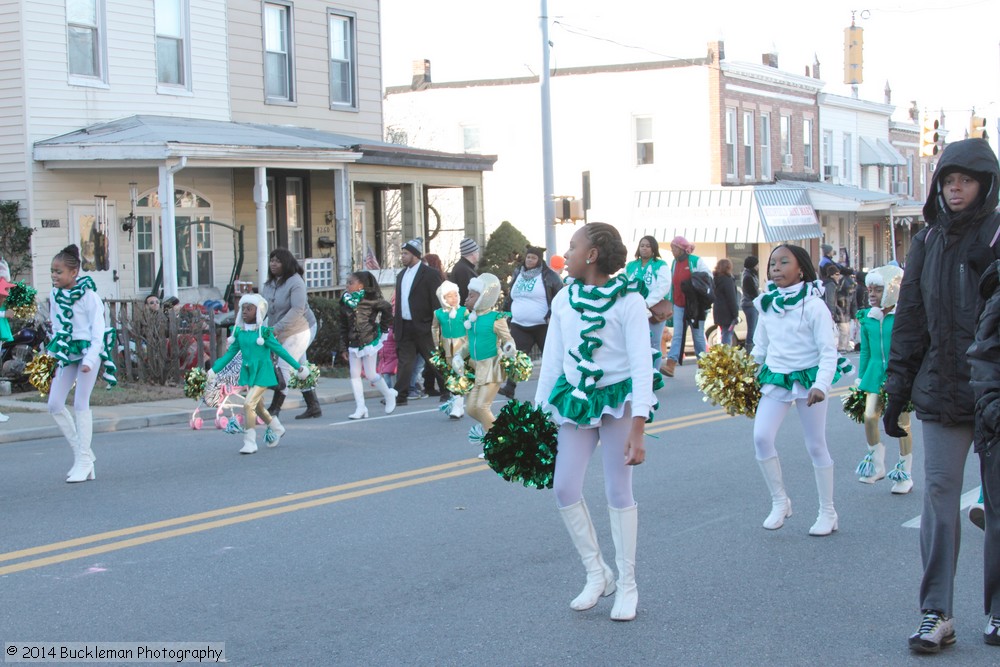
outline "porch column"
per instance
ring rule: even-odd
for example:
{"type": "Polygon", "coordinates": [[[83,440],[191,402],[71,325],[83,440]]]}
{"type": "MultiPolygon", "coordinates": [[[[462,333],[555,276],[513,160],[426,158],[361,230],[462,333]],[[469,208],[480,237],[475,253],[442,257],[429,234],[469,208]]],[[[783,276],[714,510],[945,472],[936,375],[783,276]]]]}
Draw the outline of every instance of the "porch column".
{"type": "Polygon", "coordinates": [[[163,270],[163,290],[164,298],[178,297],[176,231],[174,185],[174,174],[186,166],[187,158],[182,156],[179,162],[172,166],[163,165],[158,167],[159,176],[158,193],[161,209],[161,223],[163,252],[162,256],[163,270]]]}
{"type": "Polygon", "coordinates": [[[334,203],[336,232],[335,236],[336,240],[337,283],[341,285],[346,284],[347,278],[352,270],[352,260],[354,255],[352,245],[352,232],[353,204],[348,179],[347,167],[333,170],[334,180],[334,203]]]}
{"type": "Polygon", "coordinates": [[[257,286],[258,290],[262,288],[263,284],[268,279],[269,249],[267,245],[267,214],[266,207],[269,197],[267,186],[266,167],[257,167],[254,169],[255,177],[254,194],[256,229],[257,259],[258,282],[257,286]]]}

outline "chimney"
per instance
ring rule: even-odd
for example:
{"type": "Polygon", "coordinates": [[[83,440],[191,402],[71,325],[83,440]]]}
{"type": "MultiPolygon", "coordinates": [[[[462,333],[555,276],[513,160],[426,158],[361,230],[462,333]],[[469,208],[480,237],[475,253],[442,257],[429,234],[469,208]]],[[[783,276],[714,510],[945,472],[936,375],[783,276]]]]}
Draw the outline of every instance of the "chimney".
{"type": "Polygon", "coordinates": [[[708,43],[708,58],[711,64],[718,63],[725,59],[724,41],[720,40],[708,43]]]}
{"type": "Polygon", "coordinates": [[[412,77],[411,88],[416,89],[420,89],[425,87],[432,82],[431,77],[431,64],[429,59],[417,60],[412,62],[412,77]]]}
{"type": "Polygon", "coordinates": [[[778,53],[773,52],[762,54],[762,63],[766,66],[774,68],[778,68],[778,53]]]}
{"type": "Polygon", "coordinates": [[[891,104],[891,88],[887,79],[884,91],[884,101],[886,105],[891,104]]]}
{"type": "Polygon", "coordinates": [[[813,69],[813,77],[818,80],[821,79],[820,70],[820,63],[818,60],[818,56],[814,55],[814,61],[812,71],[813,69]]]}

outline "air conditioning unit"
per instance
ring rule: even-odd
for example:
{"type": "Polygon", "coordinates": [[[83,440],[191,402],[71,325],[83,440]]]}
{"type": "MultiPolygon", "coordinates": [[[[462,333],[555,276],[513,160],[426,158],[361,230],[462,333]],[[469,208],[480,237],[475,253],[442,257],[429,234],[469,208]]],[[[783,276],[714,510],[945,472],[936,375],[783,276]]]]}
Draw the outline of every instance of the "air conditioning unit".
{"type": "Polygon", "coordinates": [[[824,165],[823,170],[824,180],[831,181],[839,178],[839,166],[833,165],[824,165]]]}
{"type": "Polygon", "coordinates": [[[904,195],[908,194],[908,182],[892,182],[890,190],[892,194],[904,195]]]}
{"type": "Polygon", "coordinates": [[[793,163],[793,154],[784,154],[782,160],[782,167],[792,167],[793,163]]]}

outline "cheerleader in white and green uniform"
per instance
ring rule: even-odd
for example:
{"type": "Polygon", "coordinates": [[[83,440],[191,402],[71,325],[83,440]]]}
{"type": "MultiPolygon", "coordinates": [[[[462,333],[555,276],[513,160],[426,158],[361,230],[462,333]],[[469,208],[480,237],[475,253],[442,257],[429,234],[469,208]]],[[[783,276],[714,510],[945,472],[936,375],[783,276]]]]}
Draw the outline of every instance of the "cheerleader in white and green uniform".
{"type": "Polygon", "coordinates": [[[79,248],[70,244],[56,255],[51,264],[52,290],[50,296],[50,315],[54,336],[47,349],[57,359],[57,366],[51,385],[48,403],[50,413],[74,451],[74,463],[67,475],[67,482],[76,483],[95,479],[95,457],[92,450],[93,417],[89,402],[91,394],[99,378],[103,378],[111,385],[116,384],[116,369],[111,356],[115,340],[115,331],[106,326],[104,306],[91,277],[79,277],[81,265],[79,248]],[[75,383],[73,412],[64,405],[75,383]]]}
{"type": "Polygon", "coordinates": [[[632,490],[632,467],[645,461],[644,426],[656,407],[644,284],[622,275],[610,277],[624,267],[628,252],[617,230],[606,223],[589,223],[573,234],[565,265],[573,282],[554,297],[535,403],[550,411],[559,428],[553,487],[560,512],[587,572],[586,588],[569,605],[575,610],[590,609],[603,597],[617,591],[610,618],[627,622],[635,617],[638,597],[634,573],[637,535],[637,509],[632,490]],[[583,496],[585,471],[599,441],[618,573],[617,581],[603,558],[583,496]]]}
{"type": "Polygon", "coordinates": [[[758,377],[762,393],[754,421],[753,435],[756,457],[771,494],[772,509],[762,526],[770,530],[778,529],[792,513],[791,504],[784,487],[781,469],[775,445],[777,430],[794,404],[801,422],[807,450],[812,460],[819,499],[819,516],[809,531],[809,535],[826,536],[838,529],[838,518],[833,502],[833,464],[826,442],[827,397],[834,382],[851,367],[838,359],[833,320],[823,298],[824,291],[807,252],[801,247],[783,244],[772,250],[768,265],[770,282],[754,302],[760,316],[755,335],[752,356],[761,367],[758,377]]]}

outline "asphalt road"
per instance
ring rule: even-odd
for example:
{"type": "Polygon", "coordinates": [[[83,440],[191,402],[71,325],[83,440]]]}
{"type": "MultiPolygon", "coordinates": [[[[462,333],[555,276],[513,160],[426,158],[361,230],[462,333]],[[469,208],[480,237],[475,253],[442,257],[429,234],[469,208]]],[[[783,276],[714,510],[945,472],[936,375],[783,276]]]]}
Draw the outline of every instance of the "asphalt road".
{"type": "MultiPolygon", "coordinates": [[[[587,612],[574,612],[567,605],[584,584],[583,571],[550,494],[503,482],[479,460],[465,436],[471,420],[449,421],[430,400],[414,401],[387,418],[370,398],[371,419],[348,423],[351,404],[331,405],[321,420],[293,421],[279,447],[240,457],[240,437],[176,426],[103,434],[96,441],[97,481],[72,486],[62,482],[71,457],[65,441],[46,440],[0,445],[3,479],[0,483],[0,633],[4,642],[224,642],[231,665],[909,665],[928,661],[909,654],[905,640],[918,624],[919,531],[905,526],[919,516],[922,492],[921,439],[917,429],[914,493],[892,497],[888,483],[859,485],[852,471],[865,450],[863,430],[841,414],[839,397],[831,397],[828,435],[835,463],[840,531],[825,539],[806,535],[818,509],[812,471],[794,412],[780,431],[778,447],[795,513],[778,532],[761,529],[770,501],[753,456],[750,420],[730,418],[700,399],[687,364],[660,394],[662,407],[649,431],[647,463],[636,470],[635,491],[639,505],[638,618],[629,624],[609,621],[612,597],[587,612]]],[[[982,643],[982,533],[965,520],[955,613],[959,643],[932,660],[939,665],[996,665],[1000,652],[982,643]]],[[[599,458],[589,469],[586,496],[609,563],[613,557],[599,458]]],[[[978,486],[977,462],[970,456],[965,490],[978,486]]],[[[531,383],[519,387],[520,398],[533,395],[531,383]]]]}

